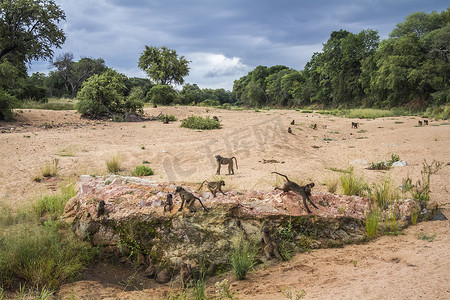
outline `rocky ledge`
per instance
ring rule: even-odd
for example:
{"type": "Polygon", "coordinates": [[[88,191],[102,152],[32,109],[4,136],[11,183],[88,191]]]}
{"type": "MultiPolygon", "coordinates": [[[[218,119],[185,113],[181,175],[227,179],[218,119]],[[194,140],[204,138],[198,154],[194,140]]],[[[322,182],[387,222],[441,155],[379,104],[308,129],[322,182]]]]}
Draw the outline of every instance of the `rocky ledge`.
{"type": "MultiPolygon", "coordinates": [[[[309,205],[312,213],[308,214],[303,206],[301,197],[291,192],[285,193],[278,190],[269,192],[257,191],[225,191],[226,195],[219,194],[215,197],[209,192],[195,192],[197,187],[182,185],[201,199],[209,211],[204,211],[197,201],[194,213],[187,210],[178,211],[182,201],[175,193],[175,184],[157,182],[139,178],[118,176],[98,177],[84,175],[80,178],[78,194],[66,204],[63,219],[72,224],[75,233],[83,239],[89,240],[111,254],[124,257],[133,257],[147,269],[146,273],[149,277],[155,276],[158,282],[165,282],[178,273],[182,262],[188,262],[192,265],[202,264],[211,275],[229,268],[229,258],[232,251],[233,241],[244,238],[254,242],[259,250],[259,257],[264,257],[264,245],[261,239],[261,228],[268,226],[272,237],[285,253],[291,253],[324,247],[334,247],[366,240],[365,214],[371,207],[373,201],[365,197],[336,195],[327,193],[312,192],[311,199],[318,206],[318,210],[309,205]],[[174,195],[174,206],[171,212],[164,212],[164,203],[169,192],[174,195]],[[99,202],[104,202],[104,208],[99,209],[99,202]]],[[[408,220],[414,201],[404,201],[396,206],[395,213],[398,220],[408,220]]]]}

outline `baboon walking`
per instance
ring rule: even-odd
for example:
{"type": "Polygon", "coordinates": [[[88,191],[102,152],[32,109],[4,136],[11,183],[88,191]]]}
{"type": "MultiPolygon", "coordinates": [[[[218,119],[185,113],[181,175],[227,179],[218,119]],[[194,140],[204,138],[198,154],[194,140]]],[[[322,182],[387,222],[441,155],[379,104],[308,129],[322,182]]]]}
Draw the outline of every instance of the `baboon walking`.
{"type": "Polygon", "coordinates": [[[98,218],[103,215],[105,214],[105,202],[104,200],[100,200],[97,207],[97,218],[98,218]]]}
{"type": "Polygon", "coordinates": [[[277,172],[271,172],[277,174],[286,178],[287,182],[285,182],[284,186],[280,188],[281,187],[275,187],[275,191],[277,189],[287,192],[291,191],[298,194],[302,196],[303,200],[303,203],[308,213],[311,213],[310,209],[308,208],[306,200],[307,200],[316,208],[318,208],[312,201],[310,198],[311,194],[311,190],[314,186],[316,184],[312,183],[312,182],[304,186],[301,186],[294,182],[289,180],[289,178],[285,175],[281,174],[277,172]]]}
{"type": "Polygon", "coordinates": [[[213,195],[215,198],[218,191],[219,191],[224,195],[226,195],[221,189],[222,186],[225,186],[225,184],[223,180],[211,182],[209,182],[205,180],[206,181],[203,181],[198,190],[199,192],[205,182],[207,183],[207,187],[213,195]]]}
{"type": "Polygon", "coordinates": [[[186,208],[187,206],[191,213],[192,212],[195,211],[192,209],[193,203],[194,205],[195,200],[198,200],[205,211],[208,211],[208,209],[204,206],[202,202],[199,198],[195,196],[191,193],[187,191],[182,187],[181,186],[177,186],[175,192],[179,194],[182,201],[181,206],[178,211],[181,211],[183,208],[184,203],[186,203],[186,208]]]}
{"type": "Polygon", "coordinates": [[[293,125],[295,124],[295,120],[292,120],[290,124],[293,125]]]}
{"type": "Polygon", "coordinates": [[[288,133],[292,134],[292,130],[290,126],[288,129],[288,133]]]}
{"type": "Polygon", "coordinates": [[[213,119],[218,122],[219,122],[219,118],[217,116],[213,116],[213,119]]]}
{"type": "Polygon", "coordinates": [[[424,125],[428,125],[428,120],[423,120],[424,124],[424,125]]]}
{"type": "Polygon", "coordinates": [[[235,159],[236,167],[237,170],[238,168],[237,161],[236,157],[226,158],[219,155],[217,155],[215,156],[217,163],[217,170],[216,175],[220,175],[220,171],[221,165],[228,165],[228,175],[234,175],[233,160],[234,159],[235,159]]]}
{"type": "Polygon", "coordinates": [[[169,124],[169,119],[166,115],[163,119],[163,124],[169,124]]]}
{"type": "Polygon", "coordinates": [[[357,122],[352,122],[352,129],[358,129],[359,123],[357,122]]]}
{"type": "Polygon", "coordinates": [[[418,121],[418,125],[421,126],[423,125],[422,121],[418,121]]]}

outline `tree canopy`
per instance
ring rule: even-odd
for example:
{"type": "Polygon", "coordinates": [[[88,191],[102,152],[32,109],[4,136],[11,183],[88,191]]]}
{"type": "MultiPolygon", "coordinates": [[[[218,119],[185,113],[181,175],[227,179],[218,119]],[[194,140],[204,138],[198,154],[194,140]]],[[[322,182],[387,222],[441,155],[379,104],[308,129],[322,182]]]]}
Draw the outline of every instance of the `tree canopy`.
{"type": "Polygon", "coordinates": [[[53,55],[52,47],[60,47],[65,41],[65,36],[63,30],[58,28],[57,24],[66,18],[63,10],[51,0],[6,0],[0,2],[0,60],[6,57],[11,60],[15,60],[27,62],[39,59],[50,59],[53,55]]]}
{"type": "Polygon", "coordinates": [[[182,78],[189,74],[189,66],[188,68],[189,61],[183,56],[178,57],[176,51],[163,46],[162,48],[145,46],[145,49],[139,59],[138,66],[152,79],[158,84],[164,85],[179,84],[184,84],[184,79],[182,78]]]}

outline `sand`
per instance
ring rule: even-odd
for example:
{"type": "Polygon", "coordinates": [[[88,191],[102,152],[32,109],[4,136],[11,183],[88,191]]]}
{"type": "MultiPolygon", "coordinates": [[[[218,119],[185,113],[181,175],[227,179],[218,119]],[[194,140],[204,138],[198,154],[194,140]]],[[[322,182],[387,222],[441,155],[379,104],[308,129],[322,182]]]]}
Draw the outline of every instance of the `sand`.
{"type": "MultiPolygon", "coordinates": [[[[430,120],[429,126],[417,126],[419,117],[380,118],[375,120],[347,119],[290,110],[234,111],[195,107],[164,107],[145,109],[148,116],[161,112],[174,115],[180,120],[191,115],[218,116],[224,127],[219,130],[204,131],[181,128],[179,120],[166,125],[156,121],[125,123],[85,120],[74,111],[23,110],[17,112],[17,122],[0,122],[0,202],[17,207],[58,190],[59,186],[75,181],[81,174],[98,175],[107,174],[105,161],[115,155],[119,157],[124,175],[130,175],[134,167],[146,161],[155,172],[151,180],[193,184],[213,179],[216,169],[213,155],[236,156],[239,167],[233,176],[227,176],[223,168],[221,178],[226,181],[226,190],[271,190],[278,183],[272,171],[280,172],[299,182],[316,182],[315,191],[326,191],[325,182],[339,176],[333,169],[346,169],[350,166],[370,184],[389,177],[398,187],[408,175],[414,181],[420,178],[423,160],[429,163],[434,159],[445,163],[450,162],[450,128],[445,121],[430,120]],[[373,171],[366,168],[368,163],[390,159],[392,153],[407,161],[406,167],[395,167],[388,171],[373,171]],[[41,169],[54,159],[58,159],[58,177],[37,182],[33,179],[41,174],[41,169]],[[359,129],[351,129],[351,121],[360,123],[359,129]],[[317,124],[317,130],[311,129],[310,124],[317,124]],[[293,134],[287,132],[288,126],[292,128],[293,134]],[[289,125],[293,119],[296,125],[289,125]]],[[[420,223],[405,230],[403,235],[381,237],[365,245],[352,245],[337,249],[323,249],[297,255],[290,261],[261,267],[250,273],[247,280],[236,282],[231,274],[226,275],[241,299],[286,299],[282,291],[288,289],[293,292],[305,290],[304,299],[450,299],[450,283],[449,220],[420,223]],[[431,242],[417,238],[419,232],[436,238],[431,242]]],[[[154,298],[170,287],[137,291],[123,291],[123,287],[104,283],[98,277],[85,275],[84,280],[64,285],[60,296],[69,297],[75,294],[81,298],[154,298]]],[[[450,217],[448,193],[450,166],[446,166],[431,178],[431,199],[444,207],[443,214],[450,217]]]]}

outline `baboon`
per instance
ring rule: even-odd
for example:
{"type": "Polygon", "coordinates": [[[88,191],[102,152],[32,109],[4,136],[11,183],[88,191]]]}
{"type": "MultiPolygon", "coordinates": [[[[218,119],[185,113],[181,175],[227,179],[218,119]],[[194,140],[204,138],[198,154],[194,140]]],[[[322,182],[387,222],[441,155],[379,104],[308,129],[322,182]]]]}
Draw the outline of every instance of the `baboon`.
{"type": "Polygon", "coordinates": [[[312,129],[317,130],[317,124],[314,124],[310,127],[312,127],[312,129]]]}
{"type": "Polygon", "coordinates": [[[265,225],[262,231],[262,239],[265,245],[264,250],[267,259],[269,260],[273,257],[277,257],[276,258],[281,260],[283,259],[279,252],[278,247],[278,246],[274,241],[270,235],[270,231],[268,227],[266,226],[265,225]]]}
{"type": "Polygon", "coordinates": [[[157,108],[157,104],[155,102],[153,105],[153,108],[157,108]]]}
{"type": "Polygon", "coordinates": [[[168,124],[169,123],[169,119],[166,115],[163,119],[163,124],[168,124]]]}
{"type": "Polygon", "coordinates": [[[424,125],[428,125],[428,120],[423,120],[424,125]]]}
{"type": "Polygon", "coordinates": [[[288,133],[292,134],[292,130],[290,126],[288,129],[288,133]]]}
{"type": "Polygon", "coordinates": [[[213,182],[209,182],[205,180],[206,181],[203,181],[198,190],[199,192],[205,182],[207,183],[207,187],[213,195],[215,198],[218,191],[219,191],[224,195],[226,195],[221,189],[222,186],[225,186],[225,184],[223,180],[213,182]]]}
{"type": "Polygon", "coordinates": [[[173,195],[170,193],[168,193],[166,197],[166,201],[164,203],[164,212],[168,211],[171,212],[173,208],[173,195]]]}
{"type": "Polygon", "coordinates": [[[192,209],[193,203],[194,205],[195,200],[198,200],[205,211],[209,211],[208,210],[203,204],[199,198],[195,196],[191,193],[187,191],[182,187],[181,186],[177,186],[175,192],[179,194],[182,201],[181,206],[178,211],[181,211],[183,208],[184,203],[186,202],[186,208],[187,206],[191,213],[192,212],[195,211],[192,209]]]}
{"type": "Polygon", "coordinates": [[[105,204],[104,200],[100,200],[97,207],[97,218],[98,218],[103,215],[105,214],[105,204]]]}
{"type": "Polygon", "coordinates": [[[422,121],[418,121],[418,125],[421,126],[423,125],[422,121]]]}
{"type": "Polygon", "coordinates": [[[219,122],[219,118],[217,116],[213,116],[213,119],[217,121],[218,122],[219,122]]]}
{"type": "Polygon", "coordinates": [[[233,159],[235,159],[236,167],[237,170],[238,168],[237,164],[237,160],[234,156],[230,158],[226,158],[219,155],[217,155],[215,156],[217,163],[217,170],[216,175],[220,175],[220,171],[221,165],[228,165],[228,175],[234,175],[233,163],[233,159]]]}
{"type": "Polygon", "coordinates": [[[295,120],[292,120],[290,124],[293,125],[295,124],[295,120]]]}
{"type": "Polygon", "coordinates": [[[279,173],[277,172],[271,172],[281,176],[285,177],[287,181],[282,188],[278,187],[274,188],[277,189],[287,192],[291,191],[298,194],[302,196],[303,200],[303,203],[308,213],[311,213],[310,209],[308,208],[306,200],[307,200],[316,208],[318,208],[312,201],[310,198],[311,194],[311,190],[314,186],[316,184],[312,183],[312,182],[304,186],[301,186],[294,182],[289,180],[287,176],[279,173]]]}
{"type": "Polygon", "coordinates": [[[352,129],[358,129],[359,123],[357,122],[352,122],[352,129]]]}
{"type": "Polygon", "coordinates": [[[185,263],[181,263],[180,272],[181,281],[183,290],[184,289],[192,286],[193,281],[194,283],[200,278],[200,274],[198,270],[194,266],[194,268],[189,264],[185,263]]]}

